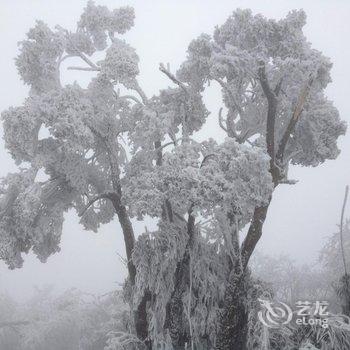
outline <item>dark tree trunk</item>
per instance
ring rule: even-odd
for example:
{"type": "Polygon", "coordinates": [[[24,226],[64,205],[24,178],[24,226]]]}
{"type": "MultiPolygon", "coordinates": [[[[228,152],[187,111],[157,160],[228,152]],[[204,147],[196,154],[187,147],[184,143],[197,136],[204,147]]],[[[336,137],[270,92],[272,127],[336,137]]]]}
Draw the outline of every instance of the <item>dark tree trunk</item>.
{"type": "Polygon", "coordinates": [[[147,308],[147,304],[151,299],[151,293],[148,291],[146,291],[136,311],[135,312],[134,318],[136,333],[139,339],[143,341],[148,349],[152,349],[152,344],[149,338],[148,329],[147,308]]]}
{"type": "Polygon", "coordinates": [[[221,314],[220,319],[219,331],[217,336],[216,349],[219,350],[246,350],[248,330],[248,321],[247,296],[247,290],[245,280],[247,275],[239,273],[237,276],[236,271],[232,271],[228,285],[226,289],[224,304],[224,308],[221,314]]]}
{"type": "Polygon", "coordinates": [[[185,345],[188,340],[188,336],[186,333],[184,325],[185,321],[184,316],[184,308],[182,298],[184,292],[189,281],[189,253],[187,249],[182,260],[178,262],[175,274],[174,290],[168,303],[166,309],[166,318],[164,327],[169,330],[170,335],[172,340],[172,345],[176,350],[185,348],[185,345]]]}
{"type": "MultiPolygon", "coordinates": [[[[111,199],[117,214],[122,230],[126,249],[127,261],[128,272],[131,286],[133,287],[135,285],[136,275],[136,268],[133,262],[132,257],[132,253],[134,249],[135,242],[135,238],[133,229],[132,224],[126,210],[125,206],[121,204],[119,196],[115,196],[111,198],[111,199]]],[[[134,313],[134,320],[135,328],[137,336],[140,340],[144,341],[146,345],[150,348],[150,343],[148,337],[148,330],[147,307],[147,302],[150,301],[151,297],[150,293],[147,291],[144,295],[141,302],[134,313]]]]}
{"type": "Polygon", "coordinates": [[[186,333],[184,325],[184,306],[182,300],[182,294],[183,294],[181,290],[177,289],[173,294],[170,301],[167,305],[166,312],[166,316],[165,329],[168,329],[172,341],[172,345],[175,350],[185,349],[185,345],[188,340],[188,336],[186,333]]]}
{"type": "Polygon", "coordinates": [[[195,218],[192,214],[192,209],[190,209],[188,213],[189,215],[187,223],[187,228],[188,240],[183,257],[177,264],[174,279],[174,290],[166,309],[166,319],[164,327],[169,330],[171,337],[174,349],[178,350],[185,348],[186,343],[190,341],[189,336],[186,332],[183,301],[182,300],[183,294],[189,284],[189,276],[190,252],[192,248],[195,234],[195,218]]]}
{"type": "Polygon", "coordinates": [[[136,276],[136,269],[133,263],[132,258],[132,253],[134,249],[135,241],[133,227],[125,207],[121,205],[118,205],[117,213],[120,224],[122,228],[124,239],[126,249],[127,261],[127,265],[131,284],[134,285],[136,276]]]}
{"type": "Polygon", "coordinates": [[[267,212],[271,201],[270,197],[268,204],[264,206],[255,208],[252,220],[247,234],[242,244],[241,251],[243,269],[246,269],[250,258],[258,242],[262,235],[262,230],[264,223],[266,219],[267,212]]]}
{"type": "Polygon", "coordinates": [[[227,256],[229,265],[229,273],[226,284],[224,300],[219,319],[219,328],[215,347],[219,350],[245,350],[247,341],[248,329],[247,293],[246,280],[246,274],[243,268],[239,243],[238,228],[236,224],[234,216],[232,213],[228,213],[227,217],[230,228],[227,234],[231,237],[233,250],[232,252],[227,252],[227,256]]]}

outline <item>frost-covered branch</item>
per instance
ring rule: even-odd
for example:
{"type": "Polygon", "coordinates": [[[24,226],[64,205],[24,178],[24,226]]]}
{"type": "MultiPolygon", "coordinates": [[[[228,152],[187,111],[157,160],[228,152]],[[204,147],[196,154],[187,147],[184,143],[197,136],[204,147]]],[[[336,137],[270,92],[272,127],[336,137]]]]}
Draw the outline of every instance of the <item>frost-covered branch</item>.
{"type": "Polygon", "coordinates": [[[84,71],[100,71],[101,69],[97,67],[98,68],[90,67],[82,67],[74,66],[70,66],[66,68],[69,70],[73,70],[84,71]]]}
{"type": "Polygon", "coordinates": [[[116,194],[111,192],[109,193],[104,193],[96,196],[90,200],[89,201],[83,210],[79,213],[79,217],[83,217],[84,215],[87,211],[95,202],[100,200],[103,199],[107,199],[112,200],[112,195],[116,194]]]}
{"type": "Polygon", "coordinates": [[[314,79],[311,74],[309,78],[305,84],[299,97],[293,112],[292,116],[282,137],[279,146],[276,156],[276,159],[281,163],[283,163],[283,159],[284,155],[288,142],[292,135],[295,129],[297,123],[304,108],[304,106],[308,96],[314,79]]]}
{"type": "Polygon", "coordinates": [[[124,95],[122,96],[117,96],[117,98],[124,99],[129,99],[137,103],[138,104],[142,104],[142,102],[136,97],[132,95],[124,95]]]}
{"type": "Polygon", "coordinates": [[[226,83],[221,79],[217,77],[213,79],[218,82],[222,88],[226,91],[230,98],[234,106],[237,110],[242,117],[244,113],[244,112],[237,100],[227,83],[226,83]]]}
{"type": "Polygon", "coordinates": [[[271,88],[268,80],[266,75],[265,66],[264,62],[260,62],[260,65],[258,71],[259,80],[265,95],[268,101],[268,106],[266,128],[266,139],[267,151],[271,159],[272,166],[274,165],[275,159],[275,122],[277,106],[277,102],[276,95],[271,88]]]}
{"type": "Polygon", "coordinates": [[[140,96],[142,101],[144,105],[147,105],[148,103],[148,99],[145,93],[138,83],[136,82],[135,81],[133,88],[139,95],[140,96]]]}
{"type": "Polygon", "coordinates": [[[169,70],[165,68],[164,64],[161,63],[159,67],[159,70],[163,73],[172,81],[177,85],[187,94],[188,94],[188,90],[184,83],[183,83],[176,78],[169,70]]]}
{"type": "Polygon", "coordinates": [[[219,126],[222,127],[220,128],[226,132],[228,131],[226,127],[225,127],[223,123],[224,121],[223,117],[222,116],[222,112],[223,108],[222,107],[219,109],[218,118],[219,126]]]}

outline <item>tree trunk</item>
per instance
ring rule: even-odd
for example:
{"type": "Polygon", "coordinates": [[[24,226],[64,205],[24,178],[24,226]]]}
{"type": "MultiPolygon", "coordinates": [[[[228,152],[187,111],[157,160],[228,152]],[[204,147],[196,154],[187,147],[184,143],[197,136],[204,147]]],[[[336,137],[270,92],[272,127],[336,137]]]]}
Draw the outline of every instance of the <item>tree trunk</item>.
{"type": "Polygon", "coordinates": [[[172,295],[171,299],[167,305],[166,310],[166,321],[164,327],[169,330],[169,333],[172,341],[172,345],[174,350],[180,350],[185,349],[185,345],[188,341],[188,336],[186,333],[184,325],[184,306],[182,300],[182,290],[176,289],[172,295]]]}
{"type": "MultiPolygon", "coordinates": [[[[111,198],[112,202],[117,214],[123,233],[126,251],[128,272],[131,286],[134,287],[136,278],[136,268],[133,262],[132,257],[132,253],[134,249],[135,242],[135,238],[133,229],[131,221],[127,213],[125,206],[121,204],[120,197],[117,195],[111,198]]],[[[147,304],[147,303],[151,298],[150,292],[146,292],[141,302],[138,306],[134,313],[134,321],[137,337],[141,340],[145,342],[146,346],[150,347],[148,336],[147,304]]]]}
{"type": "Polygon", "coordinates": [[[248,322],[247,295],[247,277],[246,273],[249,260],[262,234],[262,229],[271,199],[270,197],[269,203],[265,206],[255,208],[253,218],[246,237],[242,244],[241,251],[236,254],[237,258],[235,264],[232,268],[225,294],[224,309],[221,315],[219,332],[217,338],[216,349],[225,350],[247,350],[248,322]]]}
{"type": "Polygon", "coordinates": [[[248,312],[246,304],[247,298],[247,290],[245,281],[246,275],[239,272],[236,267],[235,270],[231,272],[230,279],[225,293],[224,308],[220,318],[220,322],[219,331],[217,336],[216,349],[219,350],[246,350],[248,330],[248,312]]]}
{"type": "Polygon", "coordinates": [[[147,349],[152,349],[152,345],[151,341],[148,336],[148,329],[147,308],[147,304],[151,299],[151,293],[148,291],[146,291],[134,315],[135,328],[137,336],[140,340],[144,341],[145,345],[146,345],[147,349]]]}
{"type": "Polygon", "coordinates": [[[192,209],[190,209],[187,225],[187,229],[188,239],[183,257],[177,264],[174,279],[174,290],[167,305],[166,312],[166,319],[164,327],[169,330],[171,337],[174,349],[184,349],[187,342],[189,342],[189,334],[187,334],[185,325],[184,308],[182,298],[187,286],[189,285],[190,278],[189,276],[190,252],[192,248],[195,234],[195,218],[192,214],[192,209]]]}
{"type": "Polygon", "coordinates": [[[245,270],[248,264],[250,258],[262,234],[262,230],[266,217],[269,206],[271,202],[271,196],[267,205],[260,207],[255,208],[252,220],[247,234],[242,244],[241,251],[243,269],[245,270]]]}
{"type": "Polygon", "coordinates": [[[126,251],[127,261],[127,265],[131,284],[134,285],[136,276],[136,269],[133,263],[132,258],[132,253],[134,249],[135,241],[134,233],[133,229],[132,224],[126,210],[125,206],[121,205],[117,202],[117,214],[120,224],[122,228],[124,239],[126,251]]]}

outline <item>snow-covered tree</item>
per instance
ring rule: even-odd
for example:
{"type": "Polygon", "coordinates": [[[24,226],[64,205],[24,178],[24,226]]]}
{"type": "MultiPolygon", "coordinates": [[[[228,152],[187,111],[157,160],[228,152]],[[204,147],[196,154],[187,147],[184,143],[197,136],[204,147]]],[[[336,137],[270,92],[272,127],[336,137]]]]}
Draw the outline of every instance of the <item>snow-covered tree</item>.
{"type": "MultiPolygon", "coordinates": [[[[22,254],[32,250],[43,261],[58,251],[65,211],[75,209],[86,229],[97,231],[100,225],[118,219],[124,236],[128,273],[125,294],[130,306],[134,333],[148,346],[183,348],[188,344],[230,349],[233,343],[243,348],[246,341],[247,325],[246,301],[262,289],[250,279],[246,267],[260,235],[274,187],[287,181],[288,164],[315,166],[338,155],[337,138],[346,131],[336,109],[323,93],[330,80],[331,62],[307,42],[302,32],[306,14],[292,11],[283,21],[272,20],[237,9],[224,25],[216,29],[213,38],[204,34],[190,44],[187,59],[176,74],[161,64],[160,71],[168,77],[172,85],[153,97],[147,97],[138,83],[138,57],[134,49],[120,37],[133,26],[134,12],[128,6],[111,11],[89,1],[73,33],[58,26],[53,30],[39,21],[22,42],[16,64],[23,81],[30,86],[29,96],[20,107],[12,107],[2,113],[6,147],[20,168],[17,174],[9,174],[2,182],[0,205],[0,257],[13,269],[23,264],[22,254]],[[222,89],[224,108],[219,111],[219,123],[228,135],[224,140],[195,141],[193,135],[201,130],[209,115],[202,98],[206,83],[217,82],[222,89]],[[62,85],[60,81],[61,63],[72,58],[83,65],[68,68],[95,74],[86,88],[81,84],[62,85]],[[143,220],[148,215],[159,223],[156,231],[142,233],[136,241],[131,218],[143,220]],[[248,223],[251,227],[241,246],[239,232],[248,223]],[[40,171],[47,175],[46,181],[39,178],[40,171]],[[103,60],[96,61],[96,52],[103,60]]],[[[119,341],[111,339],[109,350],[119,341]]]]}
{"type": "MultiPolygon", "coordinates": [[[[339,136],[345,133],[345,124],[339,118],[338,111],[327,98],[324,91],[330,80],[331,63],[322,53],[312,48],[302,31],[306,18],[304,11],[292,11],[282,20],[271,20],[259,15],[254,15],[248,10],[236,10],[222,26],[216,28],[213,37],[203,34],[192,42],[188,49],[188,57],[178,72],[178,79],[201,91],[205,88],[206,83],[217,83],[221,87],[224,107],[219,113],[219,123],[229,137],[241,144],[246,144],[263,149],[270,158],[269,170],[275,187],[282,183],[294,183],[287,177],[289,165],[316,166],[328,159],[335,159],[339,153],[336,143],[339,136]]],[[[242,264],[245,268],[261,236],[271,197],[266,205],[255,207],[248,231],[241,247],[242,264]]],[[[235,340],[227,334],[222,334],[223,343],[221,348],[229,348],[235,340]]],[[[228,324],[233,317],[222,318],[223,329],[229,329],[228,324]]]]}

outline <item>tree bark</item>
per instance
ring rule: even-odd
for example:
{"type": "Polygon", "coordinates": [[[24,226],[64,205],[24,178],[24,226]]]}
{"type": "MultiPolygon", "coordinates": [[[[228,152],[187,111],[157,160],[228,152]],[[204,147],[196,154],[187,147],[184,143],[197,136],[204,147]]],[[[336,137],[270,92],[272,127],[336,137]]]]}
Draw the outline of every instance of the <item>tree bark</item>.
{"type": "MultiPolygon", "coordinates": [[[[132,257],[132,253],[134,249],[135,243],[135,238],[133,228],[131,221],[129,217],[125,206],[121,204],[119,195],[112,195],[111,198],[112,202],[117,214],[123,233],[126,251],[128,272],[131,286],[133,287],[135,285],[136,277],[136,268],[133,262],[132,257]]],[[[148,337],[147,303],[150,301],[151,297],[150,293],[147,290],[143,297],[141,302],[138,306],[134,313],[134,320],[135,328],[137,336],[140,340],[144,341],[146,346],[151,350],[151,346],[148,337]]]]}
{"type": "Polygon", "coordinates": [[[215,346],[217,350],[246,350],[248,330],[248,312],[246,304],[247,298],[247,289],[245,285],[246,274],[241,271],[241,266],[236,265],[234,269],[232,270],[225,293],[224,308],[220,318],[220,325],[217,337],[217,341],[215,346]]]}
{"type": "Polygon", "coordinates": [[[124,239],[126,249],[127,261],[129,276],[132,285],[136,284],[135,283],[136,275],[136,269],[134,264],[132,260],[132,253],[134,249],[135,241],[133,228],[130,219],[124,206],[120,206],[117,212],[118,217],[120,224],[122,228],[124,239]]]}
{"type": "Polygon", "coordinates": [[[139,304],[134,316],[135,327],[136,333],[139,339],[143,341],[148,349],[152,349],[152,344],[150,339],[149,338],[148,328],[147,309],[147,304],[151,299],[151,293],[148,291],[146,291],[142,299],[140,304],[139,304]]]}
{"type": "Polygon", "coordinates": [[[189,335],[186,333],[184,325],[184,308],[182,298],[185,291],[189,283],[189,275],[190,251],[192,248],[195,232],[195,218],[192,214],[192,210],[190,208],[188,217],[187,228],[188,240],[183,257],[177,264],[174,279],[174,290],[172,293],[170,300],[167,305],[166,312],[166,319],[164,327],[169,329],[174,349],[184,349],[186,344],[189,340],[189,335]]]}
{"type": "Polygon", "coordinates": [[[268,209],[271,202],[271,197],[268,202],[265,206],[255,208],[252,220],[247,234],[242,244],[241,251],[243,269],[246,269],[250,258],[258,242],[262,235],[262,230],[264,223],[266,219],[268,209]]]}

